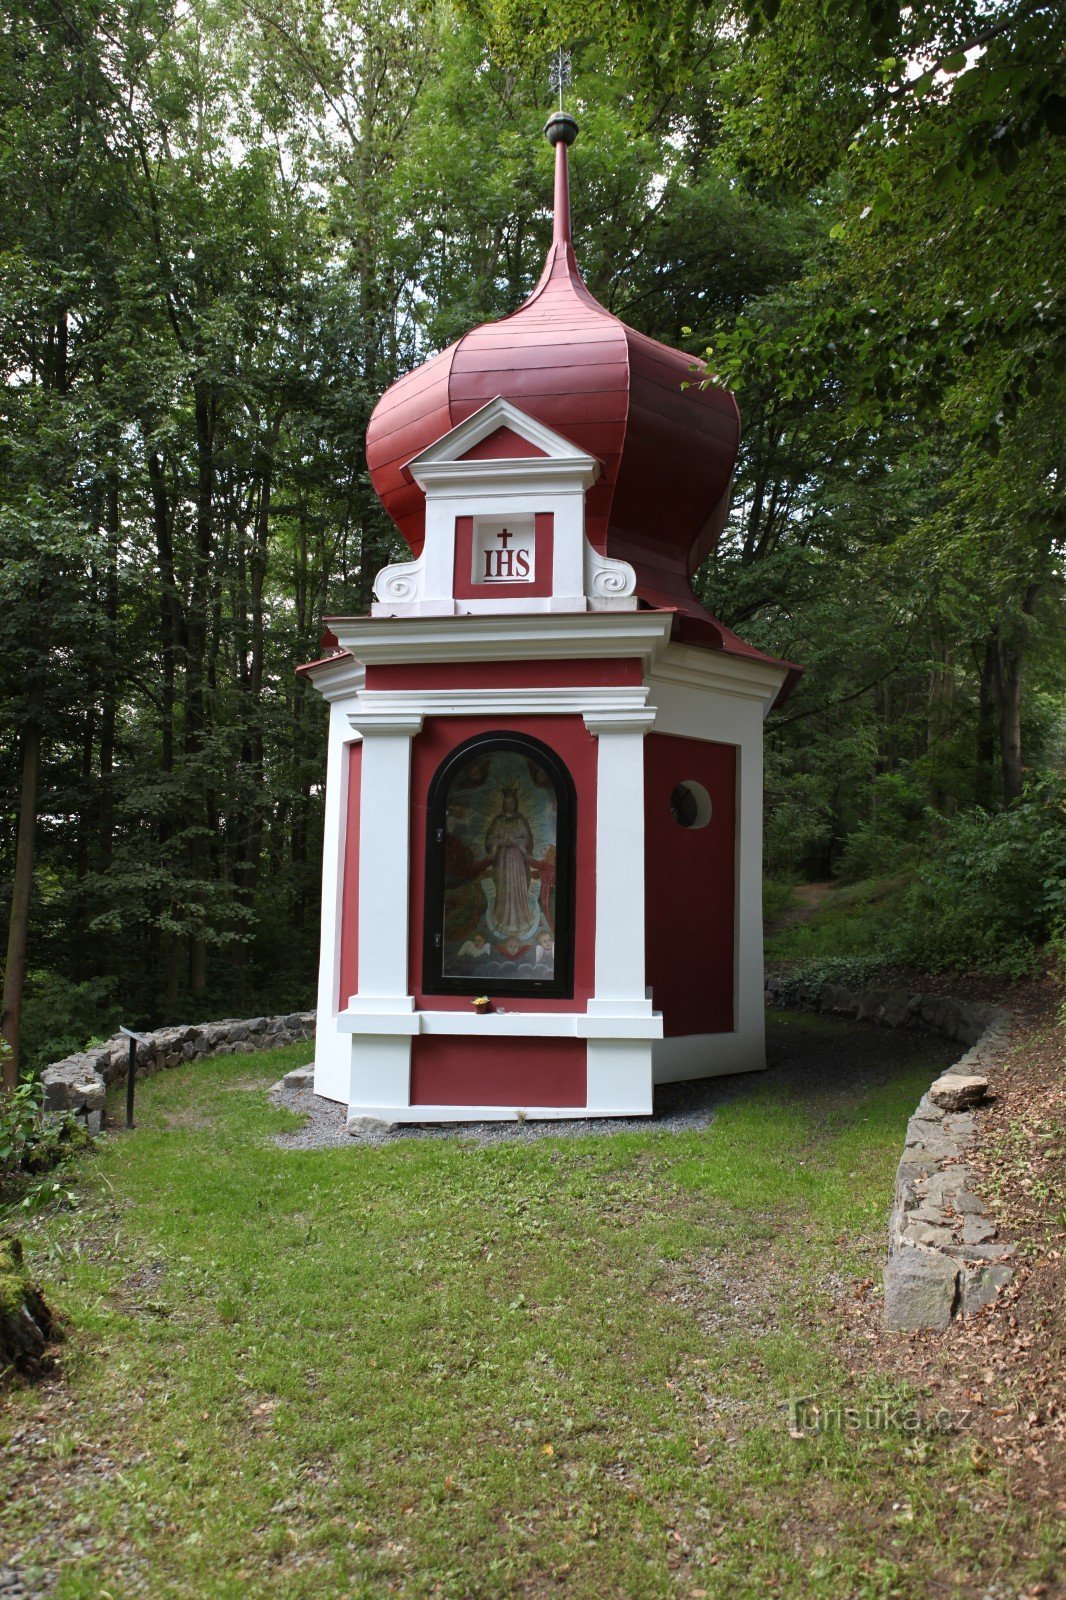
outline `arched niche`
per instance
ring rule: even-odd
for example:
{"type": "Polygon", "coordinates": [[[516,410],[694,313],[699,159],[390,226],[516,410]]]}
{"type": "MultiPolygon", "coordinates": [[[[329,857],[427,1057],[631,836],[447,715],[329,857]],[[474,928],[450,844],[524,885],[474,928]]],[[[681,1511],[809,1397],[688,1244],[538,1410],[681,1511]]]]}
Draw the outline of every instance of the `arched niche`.
{"type": "Polygon", "coordinates": [[[574,787],[568,770],[549,746],[524,734],[504,732],[476,736],[455,749],[438,768],[429,789],[424,934],[423,987],[427,993],[522,997],[570,997],[573,992],[574,787]]]}

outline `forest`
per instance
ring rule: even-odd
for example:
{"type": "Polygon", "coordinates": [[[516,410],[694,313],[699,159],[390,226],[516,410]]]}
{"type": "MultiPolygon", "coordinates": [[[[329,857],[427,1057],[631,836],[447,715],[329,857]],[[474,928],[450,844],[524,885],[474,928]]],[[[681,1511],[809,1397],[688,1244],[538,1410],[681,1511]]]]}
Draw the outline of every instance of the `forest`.
{"type": "Polygon", "coordinates": [[[591,290],[626,322],[705,361],[738,395],[744,433],[730,523],[697,583],[709,609],[756,646],[805,666],[801,687],[767,726],[766,865],[769,897],[802,879],[888,886],[855,954],[867,961],[1023,975],[1066,947],[1062,568],[1064,155],[1061,8],[1031,0],[954,0],[902,8],[891,0],[407,0],[8,0],[0,26],[0,896],[5,929],[4,1034],[25,1071],[112,1029],[309,1006],[316,963],[326,708],[293,669],[318,655],[324,617],[367,610],[375,571],[401,549],[367,478],[363,434],[376,398],[397,376],[479,323],[515,309],[536,281],[551,234],[550,63],[560,44],[571,53],[567,105],[583,128],[571,160],[575,248],[591,290]]]}

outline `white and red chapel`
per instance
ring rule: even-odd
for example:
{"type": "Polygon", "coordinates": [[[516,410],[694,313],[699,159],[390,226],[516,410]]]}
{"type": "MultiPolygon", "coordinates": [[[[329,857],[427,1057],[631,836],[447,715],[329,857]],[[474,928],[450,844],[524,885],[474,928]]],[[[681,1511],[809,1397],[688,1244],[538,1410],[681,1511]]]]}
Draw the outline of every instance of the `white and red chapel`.
{"type": "Polygon", "coordinates": [[[764,1064],[761,887],[763,718],[790,691],[798,670],[747,645],[701,607],[689,582],[724,526],[739,440],[738,408],[722,387],[696,384],[692,359],[631,330],[595,300],[581,278],[571,244],[567,160],[578,125],[559,111],[545,128],[556,153],[554,238],[538,287],[513,315],[475,329],[384,393],[370,421],[366,452],[374,486],[412,553],[378,573],[370,616],[327,618],[331,653],[300,669],[330,704],[315,1092],[348,1105],[350,1116],[394,1123],[650,1115],[655,1084],[760,1069],[764,1064]]]}

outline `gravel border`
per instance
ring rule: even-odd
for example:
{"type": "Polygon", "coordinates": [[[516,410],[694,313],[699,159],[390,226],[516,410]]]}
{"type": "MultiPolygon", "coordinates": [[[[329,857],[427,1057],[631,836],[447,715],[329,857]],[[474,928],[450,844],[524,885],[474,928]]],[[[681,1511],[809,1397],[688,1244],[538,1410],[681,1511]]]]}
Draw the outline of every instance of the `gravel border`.
{"type": "Polygon", "coordinates": [[[707,1091],[721,1080],[665,1085],[656,1091],[656,1110],[653,1117],[541,1119],[433,1124],[404,1124],[355,1137],[347,1134],[347,1106],[315,1095],[311,1088],[297,1089],[279,1083],[270,1090],[271,1103],[307,1117],[305,1125],[295,1133],[276,1135],[276,1142],[281,1148],[300,1149],[377,1145],[413,1139],[449,1138],[480,1146],[507,1143],[523,1143],[546,1137],[562,1138],[652,1131],[675,1134],[711,1125],[721,1094],[713,1097],[707,1091]]]}
{"type": "Polygon", "coordinates": [[[816,1105],[829,1117],[851,1098],[890,1081],[897,1071],[913,1068],[917,1039],[927,1043],[931,1082],[956,1056],[950,1043],[925,1031],[871,1029],[867,1024],[826,1016],[829,1033],[769,1017],[767,1021],[767,1071],[658,1086],[655,1092],[655,1111],[652,1117],[639,1117],[404,1125],[354,1137],[346,1132],[347,1107],[315,1095],[312,1090],[291,1088],[280,1082],[269,1091],[272,1103],[306,1117],[305,1125],[292,1133],[276,1135],[277,1146],[294,1150],[384,1144],[413,1139],[454,1139],[472,1148],[548,1138],[569,1138],[655,1132],[669,1136],[709,1128],[723,1103],[767,1085],[783,1099],[798,1099],[808,1111],[816,1105]]]}

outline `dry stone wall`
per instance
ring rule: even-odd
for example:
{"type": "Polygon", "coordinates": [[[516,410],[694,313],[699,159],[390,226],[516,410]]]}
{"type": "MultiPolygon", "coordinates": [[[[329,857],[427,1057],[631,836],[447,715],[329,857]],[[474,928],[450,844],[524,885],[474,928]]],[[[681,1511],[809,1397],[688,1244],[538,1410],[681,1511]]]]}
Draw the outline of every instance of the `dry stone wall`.
{"type": "Polygon", "coordinates": [[[969,1048],[923,1098],[910,1120],[898,1170],[889,1227],[889,1252],[883,1275],[886,1326],[893,1330],[946,1329],[953,1317],[981,1309],[1011,1278],[1012,1245],[997,1238],[997,1229],[975,1189],[972,1160],[987,1083],[1009,1039],[1010,1017],[1002,1008],[940,996],[927,996],[901,989],[851,990],[838,985],[802,985],[771,977],[766,988],[767,1004],[817,1010],[897,1028],[925,1027],[969,1048]]]}
{"type": "Polygon", "coordinates": [[[946,996],[926,995],[902,988],[874,988],[858,990],[835,984],[797,984],[779,975],[766,980],[767,1005],[825,1012],[895,1028],[926,1028],[970,1048],[989,1041],[1009,1023],[1008,1014],[995,1005],[970,1002],[946,996]]]}
{"type": "MultiPolygon", "coordinates": [[[[136,1075],[140,1077],[210,1056],[261,1051],[314,1037],[315,1012],[305,1012],[267,1018],[231,1019],[199,1024],[169,1026],[144,1035],[137,1047],[136,1075]]],[[[125,1077],[128,1066],[130,1041],[119,1033],[105,1043],[70,1056],[46,1068],[42,1074],[45,1113],[70,1112],[93,1132],[101,1129],[108,1085],[125,1077]]]]}

